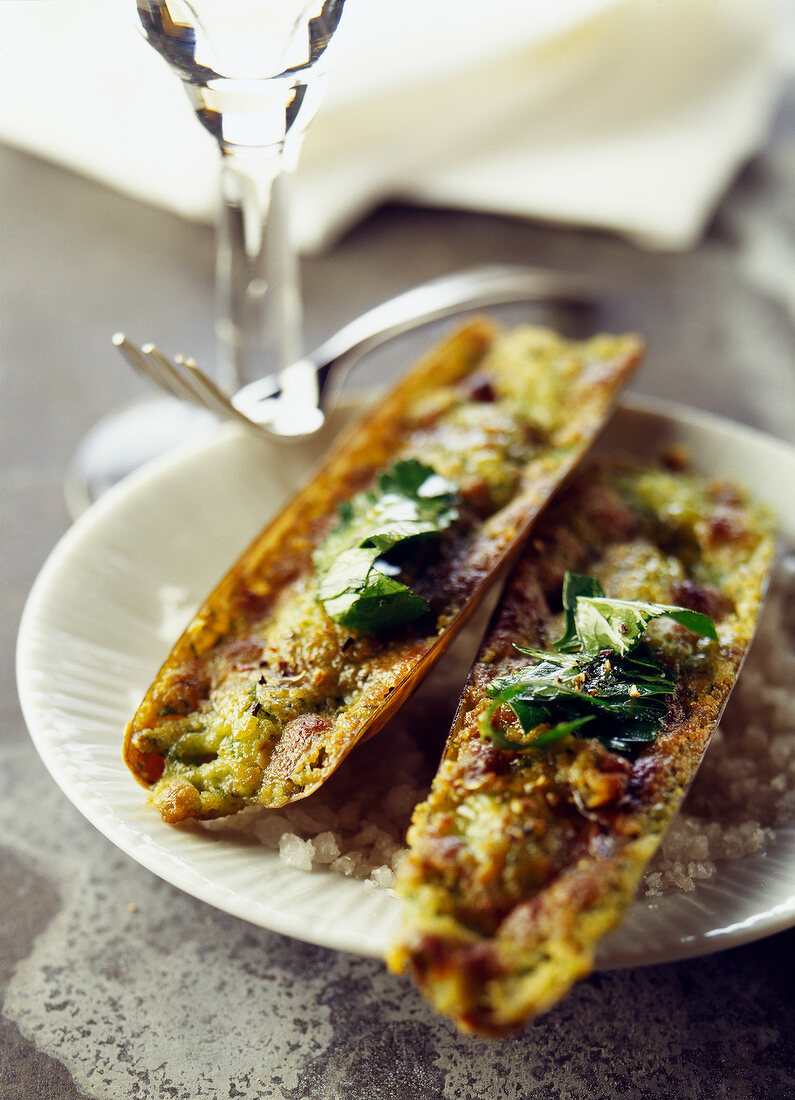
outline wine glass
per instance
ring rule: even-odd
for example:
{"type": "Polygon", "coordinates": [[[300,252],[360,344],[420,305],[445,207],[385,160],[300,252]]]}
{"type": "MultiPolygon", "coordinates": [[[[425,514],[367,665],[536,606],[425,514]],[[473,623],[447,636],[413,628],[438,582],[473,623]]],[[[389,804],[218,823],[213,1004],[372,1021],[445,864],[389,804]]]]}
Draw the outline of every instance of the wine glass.
{"type": "MultiPolygon", "coordinates": [[[[220,202],[217,233],[216,291],[217,383],[229,392],[254,378],[280,370],[300,357],[302,350],[302,316],[298,266],[288,231],[289,175],[295,165],[305,129],[319,106],[346,0],[137,0],[138,17],[145,37],[181,78],[197,117],[219,143],[221,168],[220,202]]],[[[66,480],[67,505],[75,516],[107,488],[146,459],[213,423],[207,413],[180,406],[172,399],[155,399],[104,419],[82,442],[66,480]]]]}

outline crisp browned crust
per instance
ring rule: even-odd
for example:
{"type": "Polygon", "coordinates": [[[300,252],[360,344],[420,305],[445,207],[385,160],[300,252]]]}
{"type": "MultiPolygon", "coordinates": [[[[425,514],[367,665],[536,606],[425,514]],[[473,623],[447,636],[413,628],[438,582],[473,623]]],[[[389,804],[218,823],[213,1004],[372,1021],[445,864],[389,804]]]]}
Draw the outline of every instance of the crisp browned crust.
{"type": "Polygon", "coordinates": [[[332,772],[359,739],[378,731],[444,650],[498,569],[516,550],[539,511],[581,457],[604,422],[616,392],[640,357],[641,345],[634,337],[597,337],[581,343],[565,340],[543,329],[521,329],[509,368],[493,361],[502,339],[489,323],[475,321],[459,332],[410,372],[367,418],[337,446],[323,468],[253,543],[209,597],[170,654],[126,731],[124,755],[139,781],[152,787],[155,802],[166,821],[231,813],[250,803],[277,806],[310,793],[332,772]],[[372,483],[377,472],[407,454],[436,465],[460,465],[463,519],[417,579],[417,591],[429,598],[432,610],[417,621],[373,634],[348,630],[331,621],[316,600],[311,555],[334,520],[338,504],[372,483]],[[538,407],[522,409],[523,386],[538,407]]]}
{"type": "Polygon", "coordinates": [[[398,891],[405,903],[404,921],[388,961],[394,970],[409,969],[428,998],[465,1030],[496,1036],[508,1034],[557,1001],[575,981],[590,972],[598,940],[620,920],[664,831],[684,798],[732,687],[751,636],[772,551],[769,520],[731,487],[619,464],[582,477],[547,513],[516,566],[472,671],[429,799],[416,809],[409,833],[410,851],[398,876],[398,891]],[[595,740],[570,737],[543,750],[503,751],[480,737],[481,718],[490,701],[485,691],[490,680],[528,662],[514,647],[548,648],[561,633],[560,594],[565,570],[598,576],[609,596],[687,605],[715,616],[719,642],[698,638],[670,621],[653,624],[648,639],[661,660],[678,673],[677,688],[660,736],[633,759],[611,752],[595,740]]]}

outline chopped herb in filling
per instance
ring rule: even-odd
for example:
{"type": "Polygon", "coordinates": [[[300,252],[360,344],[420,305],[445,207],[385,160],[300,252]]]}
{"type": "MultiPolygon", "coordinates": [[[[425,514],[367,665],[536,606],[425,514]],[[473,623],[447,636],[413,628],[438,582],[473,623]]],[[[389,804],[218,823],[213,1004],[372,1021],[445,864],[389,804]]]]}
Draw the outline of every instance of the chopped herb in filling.
{"type": "Polygon", "coordinates": [[[456,486],[416,459],[407,459],[396,463],[378,477],[376,488],[360,493],[339,507],[340,521],[312,556],[318,582],[318,598],[333,621],[352,629],[371,630],[396,625],[419,617],[429,609],[428,599],[411,591],[409,584],[399,579],[406,564],[406,555],[452,525],[458,519],[456,486]]]}
{"type": "Polygon", "coordinates": [[[596,738],[614,752],[629,753],[656,738],[667,712],[666,700],[676,691],[675,675],[659,663],[642,639],[647,624],[656,618],[669,617],[692,632],[716,640],[715,625],[709,615],[677,606],[606,598],[597,578],[566,572],[563,588],[563,605],[566,616],[565,631],[552,651],[516,647],[521,653],[534,659],[533,663],[507,675],[493,679],[486,690],[493,702],[483,717],[482,733],[499,748],[517,751],[544,747],[570,734],[596,738]],[[496,712],[506,704],[520,724],[521,735],[518,739],[492,724],[496,712]]]}

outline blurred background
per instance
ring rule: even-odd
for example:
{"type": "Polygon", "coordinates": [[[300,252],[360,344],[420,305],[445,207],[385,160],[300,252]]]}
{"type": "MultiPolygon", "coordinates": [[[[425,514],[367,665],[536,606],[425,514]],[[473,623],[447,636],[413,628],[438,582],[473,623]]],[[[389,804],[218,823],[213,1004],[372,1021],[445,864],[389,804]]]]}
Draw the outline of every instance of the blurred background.
{"type": "MultiPolygon", "coordinates": [[[[302,250],[313,252],[330,247],[347,229],[384,202],[397,201],[522,216],[614,230],[645,246],[678,250],[698,242],[719,198],[738,170],[764,144],[790,59],[792,21],[777,0],[502,0],[497,5],[461,0],[454,6],[417,0],[348,0],[326,97],[307,135],[296,172],[293,231],[302,250]]],[[[215,212],[217,153],[214,141],[192,118],[179,83],[143,40],[133,3],[6,2],[0,10],[3,69],[0,78],[0,139],[189,218],[210,222],[215,212]]]]}
{"type": "MultiPolygon", "coordinates": [[[[795,316],[791,219],[795,8],[788,0],[501,0],[497,6],[462,0],[454,6],[422,0],[349,0],[325,97],[307,133],[292,181],[291,234],[303,256],[306,342],[312,344],[373,303],[424,279],[473,262],[509,260],[598,275],[604,287],[605,323],[637,329],[651,338],[653,357],[635,385],[790,435],[792,422],[784,403],[762,414],[755,395],[696,366],[706,344],[737,361],[762,353],[782,387],[792,370],[769,323],[747,315],[747,302],[727,310],[728,333],[705,298],[700,316],[680,309],[675,298],[712,294],[724,303],[739,291],[719,253],[730,236],[735,275],[795,316]],[[757,157],[776,135],[768,166],[773,193],[757,204],[750,199],[757,157]],[[632,295],[612,294],[612,285],[632,287],[632,295]]],[[[109,337],[118,327],[209,364],[214,360],[212,227],[218,203],[218,152],[214,139],[197,123],[180,82],[143,39],[132,2],[12,2],[0,4],[0,139],[5,145],[0,175],[5,226],[4,347],[18,362],[30,359],[37,337],[26,302],[61,312],[67,335],[62,352],[75,362],[74,386],[90,367],[102,367],[85,396],[85,420],[140,385],[108,351],[109,337]]]]}

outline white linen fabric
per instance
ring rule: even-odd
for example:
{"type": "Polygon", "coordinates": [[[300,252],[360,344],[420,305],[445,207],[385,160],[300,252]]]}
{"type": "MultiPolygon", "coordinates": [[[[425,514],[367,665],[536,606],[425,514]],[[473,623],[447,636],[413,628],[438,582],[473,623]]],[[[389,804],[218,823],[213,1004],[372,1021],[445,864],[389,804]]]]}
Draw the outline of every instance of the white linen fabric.
{"type": "MultiPolygon", "coordinates": [[[[651,248],[686,249],[698,241],[720,197],[741,165],[763,145],[776,100],[777,82],[771,47],[775,5],[767,0],[490,0],[348,0],[354,25],[341,47],[324,102],[308,130],[295,173],[292,214],[295,240],[304,251],[320,250],[379,204],[391,200],[498,213],[612,230],[651,248]]],[[[218,149],[194,117],[178,79],[138,33],[133,0],[79,2],[0,3],[0,139],[192,219],[212,219],[216,202],[218,149]]]]}

